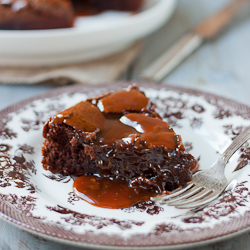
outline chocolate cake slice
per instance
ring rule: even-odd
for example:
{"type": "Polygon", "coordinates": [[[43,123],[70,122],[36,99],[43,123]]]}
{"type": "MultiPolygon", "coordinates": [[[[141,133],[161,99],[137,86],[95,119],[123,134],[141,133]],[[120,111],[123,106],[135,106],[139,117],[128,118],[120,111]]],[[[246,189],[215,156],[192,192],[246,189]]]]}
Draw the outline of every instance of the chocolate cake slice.
{"type": "Polygon", "coordinates": [[[142,6],[143,0],[103,0],[0,0],[0,29],[5,30],[27,30],[48,29],[67,28],[73,26],[75,16],[79,14],[84,13],[83,15],[88,15],[100,13],[101,11],[109,9],[113,10],[130,11],[138,11],[141,6],[142,6]]]}
{"type": "Polygon", "coordinates": [[[137,86],[133,85],[127,89],[116,92],[109,92],[98,97],[89,99],[61,112],[50,118],[44,126],[43,135],[45,139],[42,150],[43,158],[42,162],[44,169],[49,170],[54,173],[59,173],[65,175],[74,175],[78,176],[87,175],[97,175],[101,177],[108,177],[114,180],[123,180],[129,182],[131,187],[152,189],[159,193],[175,189],[191,180],[192,176],[192,170],[196,168],[197,162],[192,155],[186,153],[180,136],[175,134],[173,130],[156,112],[154,106],[141,90],[140,92],[137,86]]]}
{"type": "Polygon", "coordinates": [[[91,4],[92,5],[102,9],[120,10],[125,11],[138,11],[142,5],[143,1],[143,0],[105,0],[86,0],[89,1],[91,4]]]}
{"type": "Polygon", "coordinates": [[[74,12],[70,1],[66,0],[0,0],[0,29],[15,30],[25,30],[44,29],[67,28],[73,25],[74,12]]]}

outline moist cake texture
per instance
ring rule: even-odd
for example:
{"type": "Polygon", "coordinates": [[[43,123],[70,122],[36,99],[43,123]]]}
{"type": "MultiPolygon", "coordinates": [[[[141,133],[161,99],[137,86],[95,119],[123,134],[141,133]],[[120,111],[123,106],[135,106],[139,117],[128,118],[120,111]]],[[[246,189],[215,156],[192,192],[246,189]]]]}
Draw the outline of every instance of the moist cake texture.
{"type": "Polygon", "coordinates": [[[155,110],[154,106],[144,93],[140,91],[136,85],[130,85],[128,89],[115,92],[108,92],[98,97],[89,99],[61,112],[50,118],[44,126],[43,135],[45,139],[42,150],[43,158],[42,162],[44,169],[49,170],[54,173],[79,176],[86,175],[97,175],[101,177],[108,177],[115,180],[120,180],[129,181],[130,185],[135,188],[147,188],[155,190],[155,192],[160,193],[173,190],[191,180],[192,176],[192,170],[196,168],[197,162],[192,155],[186,152],[180,136],[176,134],[155,110]]]}

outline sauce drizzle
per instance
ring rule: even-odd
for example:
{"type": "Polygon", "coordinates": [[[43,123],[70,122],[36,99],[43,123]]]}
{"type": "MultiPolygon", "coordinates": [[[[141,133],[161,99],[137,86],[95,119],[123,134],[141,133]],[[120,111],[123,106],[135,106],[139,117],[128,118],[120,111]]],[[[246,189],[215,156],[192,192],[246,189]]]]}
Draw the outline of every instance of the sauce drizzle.
{"type": "Polygon", "coordinates": [[[125,181],[117,180],[113,180],[107,177],[91,176],[80,176],[74,181],[73,188],[74,192],[76,196],[93,205],[98,207],[114,209],[123,208],[129,207],[141,202],[150,200],[150,197],[156,196],[157,194],[154,190],[150,189],[134,188],[130,187],[129,182],[125,181]]]}

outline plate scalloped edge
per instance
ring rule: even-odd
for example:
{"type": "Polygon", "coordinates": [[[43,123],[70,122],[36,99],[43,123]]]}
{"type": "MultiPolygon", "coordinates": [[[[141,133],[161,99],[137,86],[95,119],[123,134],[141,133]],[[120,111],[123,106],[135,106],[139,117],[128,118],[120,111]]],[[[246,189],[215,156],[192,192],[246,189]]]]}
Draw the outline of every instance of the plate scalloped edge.
{"type": "MultiPolygon", "coordinates": [[[[115,234],[106,234],[105,231],[94,231],[88,230],[84,233],[79,233],[64,225],[58,225],[52,222],[44,222],[42,216],[37,216],[33,215],[34,205],[36,198],[32,197],[33,192],[36,192],[36,187],[29,182],[29,178],[21,184],[31,193],[25,197],[1,192],[0,210],[2,218],[36,235],[56,241],[72,245],[80,246],[111,247],[111,246],[124,248],[135,247],[160,247],[172,247],[178,248],[184,245],[199,245],[229,237],[233,235],[239,234],[239,229],[241,232],[249,230],[250,222],[249,214],[250,208],[246,205],[250,198],[249,186],[246,180],[239,182],[236,188],[233,192],[229,191],[216,203],[193,215],[187,214],[180,216],[185,225],[195,225],[191,228],[179,226],[174,223],[168,223],[162,222],[157,224],[150,232],[133,234],[126,237],[115,234]],[[227,217],[227,220],[211,228],[209,224],[209,220],[218,221],[227,217]],[[238,211],[244,211],[241,215],[238,211]],[[201,227],[202,222],[205,226],[201,227]]],[[[5,118],[0,123],[0,156],[0,163],[4,163],[5,165],[1,165],[2,177],[9,179],[4,183],[2,178],[0,184],[2,190],[4,185],[9,183],[12,189],[15,184],[20,185],[17,179],[25,177],[28,169],[29,175],[35,174],[36,169],[29,157],[32,153],[33,148],[18,144],[18,151],[16,155],[12,154],[11,163],[7,169],[6,164],[6,157],[10,157],[8,143],[16,136],[14,131],[9,130],[7,126],[10,121],[9,113],[18,115],[19,111],[32,103],[33,106],[35,100],[47,100],[56,101],[64,93],[72,97],[75,93],[85,93],[92,94],[105,91],[109,89],[117,89],[128,86],[128,82],[99,85],[97,90],[96,86],[73,86],[56,89],[18,103],[0,111],[1,116],[5,118]],[[21,176],[16,176],[12,180],[13,174],[20,174],[21,176]],[[25,170],[20,171],[20,167],[25,170]]],[[[158,90],[164,90],[176,92],[176,98],[171,96],[169,104],[171,108],[167,110],[169,122],[176,126],[179,118],[176,117],[176,105],[183,115],[186,114],[187,106],[178,106],[183,102],[182,95],[194,96],[195,102],[197,97],[201,97],[211,105],[215,107],[214,111],[214,115],[218,121],[226,120],[232,116],[236,116],[249,121],[250,108],[237,102],[217,96],[199,91],[158,84],[153,87],[151,83],[144,83],[139,85],[149,91],[153,89],[158,90]]],[[[94,220],[99,220],[104,226],[115,225],[124,229],[136,226],[140,232],[140,223],[130,220],[113,220],[110,225],[110,219],[95,216],[94,220]]],[[[86,217],[72,210],[57,205],[55,208],[63,214],[69,214],[73,219],[80,218],[84,226],[86,217]]],[[[249,147],[246,145],[242,149],[242,153],[239,158],[242,160],[239,163],[241,168],[248,164],[246,160],[249,155],[248,151],[249,147]]],[[[242,128],[231,127],[226,124],[224,131],[228,136],[233,138],[242,128]]],[[[191,108],[198,114],[202,110],[200,106],[192,104],[191,108]]],[[[62,106],[52,107],[52,111],[62,106]]],[[[31,130],[35,128],[33,125],[27,128],[31,130]]],[[[199,126],[199,122],[196,121],[195,126],[199,126]]],[[[29,124],[24,122],[22,125],[29,124]]]]}

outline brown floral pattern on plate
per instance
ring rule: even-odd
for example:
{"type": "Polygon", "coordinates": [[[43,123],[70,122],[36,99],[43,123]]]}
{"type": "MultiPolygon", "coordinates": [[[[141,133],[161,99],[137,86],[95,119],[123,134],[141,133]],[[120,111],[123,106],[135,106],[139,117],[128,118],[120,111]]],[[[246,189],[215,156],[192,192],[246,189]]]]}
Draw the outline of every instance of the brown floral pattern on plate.
{"type": "MultiPolygon", "coordinates": [[[[51,104],[47,105],[46,110],[42,111],[38,111],[34,110],[33,111],[34,118],[32,119],[22,118],[21,120],[22,124],[23,122],[22,129],[27,132],[30,130],[39,130],[41,126],[43,126],[47,119],[47,114],[50,113],[56,113],[64,109],[64,105],[56,105],[49,103],[51,104]]],[[[34,105],[33,106],[34,108],[34,105]]]]}
{"type": "Polygon", "coordinates": [[[5,139],[10,139],[15,138],[17,137],[17,133],[7,127],[7,123],[11,120],[11,117],[9,117],[6,115],[5,115],[1,117],[0,124],[0,138],[5,139]]]}
{"type": "MultiPolygon", "coordinates": [[[[237,171],[243,168],[250,163],[250,146],[248,142],[246,142],[240,149],[240,156],[238,159],[238,163],[234,171],[237,171]]],[[[236,136],[240,134],[244,128],[245,127],[239,126],[235,127],[232,125],[226,125],[224,126],[225,130],[225,134],[229,135],[232,139],[233,140],[236,136]]]]}
{"type": "MultiPolygon", "coordinates": [[[[56,89],[19,103],[0,112],[3,119],[0,124],[0,205],[1,217],[27,230],[46,238],[51,237],[62,240],[72,245],[77,244],[86,247],[90,244],[109,248],[109,246],[124,247],[171,247],[183,244],[199,243],[204,240],[217,239],[224,237],[229,237],[238,231],[245,230],[250,226],[250,197],[249,170],[245,167],[249,165],[250,153],[249,145],[245,144],[240,150],[230,168],[238,170],[235,174],[238,183],[235,189],[227,192],[220,199],[203,210],[191,215],[185,211],[180,211],[162,204],[150,202],[142,203],[130,208],[110,212],[108,208],[102,210],[88,206],[74,195],[71,188],[72,178],[44,172],[40,164],[41,131],[43,123],[48,117],[61,110],[91,96],[97,96],[112,89],[117,91],[122,87],[128,87],[128,82],[109,85],[89,86],[73,86],[56,89]],[[58,191],[62,190],[63,194],[58,196],[58,191]]],[[[202,131],[216,138],[216,132],[230,142],[243,128],[249,124],[250,116],[250,108],[246,106],[225,98],[193,90],[178,88],[159,84],[155,85],[145,83],[140,85],[156,105],[158,111],[170,125],[180,132],[188,151],[195,152],[197,159],[201,154],[200,161],[202,165],[207,155],[200,151],[199,140],[203,138],[198,132],[202,131]]],[[[204,146],[209,152],[209,158],[216,158],[218,149],[212,146],[204,139],[204,146]]]]}
{"type": "Polygon", "coordinates": [[[78,225],[83,226],[87,224],[91,225],[92,226],[97,229],[101,229],[108,226],[116,224],[121,230],[129,229],[133,226],[132,225],[140,226],[144,224],[144,222],[140,222],[129,220],[118,220],[113,218],[109,219],[104,217],[99,216],[95,216],[76,212],[66,208],[59,206],[55,206],[57,207],[46,207],[51,211],[52,211],[65,215],[69,215],[71,216],[66,218],[62,216],[62,220],[72,225],[78,225]]]}
{"type": "Polygon", "coordinates": [[[164,208],[160,206],[155,204],[155,202],[151,201],[144,201],[146,202],[142,202],[134,206],[127,208],[125,208],[122,210],[129,213],[137,211],[141,212],[145,212],[150,215],[156,215],[160,213],[160,212],[164,212],[164,208]]]}
{"type": "MultiPolygon", "coordinates": [[[[0,148],[3,148],[4,153],[0,153],[0,187],[4,188],[2,187],[14,186],[18,188],[26,188],[30,193],[34,193],[35,192],[35,188],[29,181],[29,176],[36,173],[36,170],[35,165],[33,160],[27,161],[23,154],[21,152],[21,154],[17,151],[15,155],[11,156],[10,154],[6,153],[7,149],[9,149],[12,147],[5,144],[0,144],[0,148]]],[[[29,150],[33,147],[29,146],[29,150]]],[[[28,147],[27,144],[26,147],[28,147]]]]}
{"type": "Polygon", "coordinates": [[[183,222],[188,223],[202,223],[202,222],[207,220],[210,218],[218,219],[223,216],[229,216],[229,215],[234,213],[238,213],[238,212],[237,208],[241,206],[246,206],[247,201],[250,197],[250,191],[245,187],[244,183],[238,183],[233,191],[227,191],[218,201],[198,212],[193,216],[183,218],[183,222]]]}

